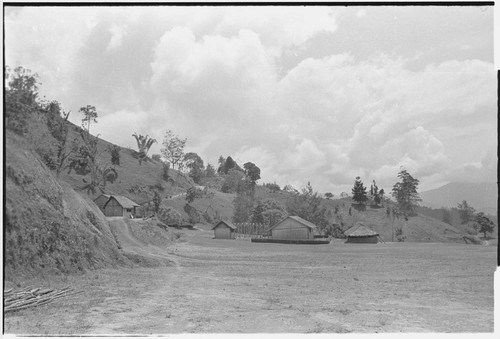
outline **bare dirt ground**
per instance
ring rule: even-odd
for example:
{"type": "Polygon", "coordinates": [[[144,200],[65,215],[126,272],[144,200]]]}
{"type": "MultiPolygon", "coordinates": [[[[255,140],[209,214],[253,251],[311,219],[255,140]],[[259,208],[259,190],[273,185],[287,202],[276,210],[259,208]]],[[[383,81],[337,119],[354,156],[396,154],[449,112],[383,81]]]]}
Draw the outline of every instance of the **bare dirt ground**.
{"type": "MultiPolygon", "coordinates": [[[[43,282],[43,287],[71,286],[86,291],[83,295],[63,299],[37,308],[5,314],[4,333],[47,335],[107,335],[193,333],[286,333],[465,332],[493,332],[493,274],[496,266],[496,248],[491,246],[431,243],[396,243],[359,245],[336,242],[329,245],[295,245],[252,243],[246,240],[214,240],[208,226],[202,226],[201,230],[187,231],[176,241],[162,244],[155,228],[147,235],[144,230],[154,225],[141,226],[130,220],[112,219],[112,224],[123,250],[133,259],[151,267],[95,271],[76,276],[54,277],[43,282]]],[[[22,283],[39,286],[41,281],[28,281],[22,283]]]]}

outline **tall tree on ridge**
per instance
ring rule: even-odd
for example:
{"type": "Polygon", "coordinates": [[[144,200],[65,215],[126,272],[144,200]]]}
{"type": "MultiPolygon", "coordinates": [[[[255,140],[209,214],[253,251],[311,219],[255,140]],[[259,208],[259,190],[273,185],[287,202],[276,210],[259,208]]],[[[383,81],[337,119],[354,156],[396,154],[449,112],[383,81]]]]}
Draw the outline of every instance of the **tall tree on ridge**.
{"type": "Polygon", "coordinates": [[[359,176],[355,179],[354,185],[352,189],[352,199],[356,202],[360,204],[361,204],[367,201],[367,195],[366,188],[361,180],[359,176]]]}
{"type": "Polygon", "coordinates": [[[412,177],[410,173],[405,169],[401,167],[398,177],[402,180],[393,186],[392,195],[396,200],[398,204],[398,209],[402,212],[407,216],[415,215],[415,208],[421,199],[417,191],[419,183],[419,180],[412,177]]]}

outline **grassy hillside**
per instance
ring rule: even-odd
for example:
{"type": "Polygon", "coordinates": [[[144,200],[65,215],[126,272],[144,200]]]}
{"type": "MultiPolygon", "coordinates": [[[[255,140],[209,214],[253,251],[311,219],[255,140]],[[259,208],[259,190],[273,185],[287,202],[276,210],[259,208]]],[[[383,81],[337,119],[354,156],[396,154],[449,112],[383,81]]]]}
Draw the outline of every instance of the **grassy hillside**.
{"type": "Polygon", "coordinates": [[[58,181],[39,158],[27,140],[8,131],[6,135],[5,182],[6,191],[4,224],[5,248],[5,277],[8,281],[24,275],[81,271],[90,268],[110,267],[130,264],[128,260],[121,255],[106,219],[90,199],[75,192],[70,185],[58,181]]]}
{"type": "MultiPolygon", "coordinates": [[[[186,189],[194,184],[191,178],[171,169],[169,173],[171,180],[166,182],[162,177],[163,167],[161,162],[149,159],[140,165],[135,150],[127,148],[121,148],[120,155],[120,165],[115,165],[114,167],[118,173],[118,177],[115,182],[106,184],[105,192],[109,194],[123,195],[139,203],[143,203],[152,199],[154,190],[158,190],[164,197],[178,194],[186,191],[186,189]]],[[[69,183],[75,190],[79,190],[85,185],[84,181],[85,177],[77,174],[73,171],[69,175],[67,170],[61,173],[60,178],[69,183]]],[[[108,148],[113,146],[113,144],[101,139],[98,140],[99,160],[104,164],[111,164],[111,155],[108,148]]],[[[79,133],[80,127],[70,124],[68,140],[72,140],[79,137],[79,133]]],[[[99,191],[94,195],[90,195],[91,199],[97,196],[101,193],[99,191]]]]}
{"type": "MultiPolygon", "coordinates": [[[[385,208],[375,209],[368,207],[363,213],[352,208],[352,215],[349,215],[349,208],[352,202],[350,198],[332,200],[324,199],[323,206],[329,211],[330,221],[338,223],[343,222],[345,230],[357,222],[361,222],[377,231],[383,239],[388,241],[392,240],[393,229],[402,228],[406,241],[415,242],[463,242],[461,235],[466,231],[457,225],[449,225],[442,222],[440,217],[423,213],[406,221],[402,219],[393,220],[387,217],[385,208]],[[338,206],[339,212],[335,215],[335,206],[338,206]]],[[[170,170],[172,180],[167,182],[162,177],[162,163],[149,160],[140,165],[134,150],[123,148],[120,153],[120,165],[115,167],[119,175],[117,180],[113,183],[108,183],[106,187],[106,193],[124,195],[139,203],[151,200],[154,190],[159,190],[163,198],[162,206],[169,206],[180,212],[185,221],[189,221],[189,215],[183,210],[186,204],[185,195],[186,189],[195,184],[188,176],[180,174],[176,171],[170,170]]],[[[214,222],[220,219],[231,219],[234,211],[233,201],[236,194],[228,194],[212,190],[213,196],[209,198],[205,197],[197,199],[191,204],[201,215],[208,214],[208,218],[201,218],[201,222],[214,222]]],[[[255,200],[263,200],[270,199],[280,202],[284,207],[293,194],[283,191],[273,192],[262,186],[256,186],[255,200]]],[[[61,173],[61,178],[77,189],[83,186],[82,177],[74,173],[70,174],[61,173]]],[[[108,149],[112,144],[100,139],[98,145],[102,161],[111,163],[111,156],[108,149]]],[[[79,127],[72,125],[70,139],[78,136],[79,127]]]]}
{"type": "MultiPolygon", "coordinates": [[[[187,222],[190,218],[184,209],[186,204],[185,195],[186,190],[195,184],[190,178],[174,170],[169,171],[171,179],[167,181],[162,178],[163,164],[149,159],[140,165],[135,150],[122,148],[120,152],[120,164],[114,166],[118,174],[118,178],[112,183],[107,183],[104,193],[124,195],[139,203],[152,200],[154,190],[160,192],[163,199],[162,206],[171,206],[180,213],[187,222]]],[[[330,222],[335,223],[343,222],[343,229],[349,228],[357,222],[361,222],[377,231],[384,240],[391,241],[393,237],[393,230],[398,228],[402,229],[407,241],[414,242],[462,242],[461,235],[466,231],[456,225],[449,225],[442,222],[440,218],[428,213],[421,213],[407,221],[400,219],[393,220],[386,215],[385,208],[376,209],[368,207],[362,212],[352,209],[352,216],[348,213],[352,202],[350,198],[332,200],[324,199],[322,204],[328,211],[330,222]],[[338,214],[333,213],[338,206],[338,214]]],[[[214,222],[221,219],[231,219],[234,211],[233,201],[236,194],[228,194],[212,190],[213,196],[196,199],[191,205],[202,215],[201,222],[214,222]]],[[[87,177],[65,171],[58,177],[69,184],[87,200],[95,198],[100,192],[89,196],[82,188],[87,177]]],[[[272,199],[286,206],[288,200],[293,197],[292,193],[281,191],[273,192],[262,186],[257,186],[255,196],[256,200],[272,199]]],[[[115,145],[104,140],[98,139],[99,162],[111,164],[111,155],[109,148],[115,145]]],[[[69,123],[69,140],[79,137],[79,127],[69,123]]]]}
{"type": "MultiPolygon", "coordinates": [[[[196,200],[190,204],[202,215],[206,212],[209,216],[208,220],[204,217],[202,221],[206,223],[209,222],[213,223],[217,220],[231,220],[234,210],[233,201],[236,195],[214,191],[213,192],[214,194],[212,198],[203,197],[196,200]]],[[[168,206],[173,208],[180,212],[182,216],[185,220],[190,220],[188,215],[184,210],[184,206],[186,205],[185,194],[171,199],[166,199],[162,201],[163,206],[168,206]]]]}
{"type": "MultiPolygon", "coordinates": [[[[349,208],[352,202],[350,198],[343,198],[345,199],[323,200],[323,206],[330,211],[330,221],[337,223],[343,222],[345,230],[360,222],[378,232],[384,240],[390,242],[393,238],[393,231],[401,227],[406,242],[455,242],[462,243],[465,232],[463,229],[449,225],[441,221],[437,218],[420,213],[417,216],[409,218],[406,222],[402,217],[394,220],[386,215],[386,208],[372,208],[368,205],[365,211],[358,211],[352,207],[351,212],[349,216],[349,208]],[[338,206],[338,215],[334,214],[335,206],[338,206]]],[[[210,210],[209,206],[217,210],[219,214],[228,219],[231,219],[234,210],[232,202],[236,194],[228,194],[217,192],[211,200],[205,198],[197,199],[192,205],[202,212],[208,209],[210,210]]],[[[266,188],[262,187],[258,187],[256,191],[256,199],[273,199],[285,205],[287,201],[292,195],[286,192],[271,192],[266,188]]],[[[180,196],[174,199],[165,200],[164,204],[172,207],[181,212],[187,220],[187,214],[182,210],[186,202],[184,196],[180,196]]],[[[395,235],[393,241],[397,241],[395,235]]]]}
{"type": "MultiPolygon", "coordinates": [[[[472,225],[462,224],[458,211],[458,210],[454,209],[450,210],[450,222],[452,226],[464,233],[470,232],[474,232],[472,225]]],[[[434,209],[427,207],[421,206],[416,208],[419,214],[427,216],[442,221],[443,219],[444,209],[434,209]]],[[[488,215],[488,217],[496,226],[493,232],[487,236],[493,238],[498,238],[498,219],[496,215],[488,215]]]]}

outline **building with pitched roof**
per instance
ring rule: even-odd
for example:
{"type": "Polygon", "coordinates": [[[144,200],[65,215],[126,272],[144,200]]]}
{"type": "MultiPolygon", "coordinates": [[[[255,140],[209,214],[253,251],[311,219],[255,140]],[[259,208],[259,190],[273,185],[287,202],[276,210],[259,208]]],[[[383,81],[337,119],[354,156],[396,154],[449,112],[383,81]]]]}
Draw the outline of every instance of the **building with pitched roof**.
{"type": "Polygon", "coordinates": [[[314,233],[317,232],[317,226],[310,222],[297,216],[288,216],[283,219],[270,228],[271,236],[272,239],[281,240],[297,240],[314,239],[314,233]]]}
{"type": "Polygon", "coordinates": [[[237,227],[232,223],[228,221],[223,220],[219,222],[211,229],[214,230],[214,238],[217,239],[235,239],[236,237],[236,233],[237,227]]]}
{"type": "Polygon", "coordinates": [[[136,215],[136,207],[139,207],[139,205],[126,197],[116,195],[112,195],[104,205],[103,208],[105,216],[111,217],[116,216],[121,216],[129,218],[136,215]]]}

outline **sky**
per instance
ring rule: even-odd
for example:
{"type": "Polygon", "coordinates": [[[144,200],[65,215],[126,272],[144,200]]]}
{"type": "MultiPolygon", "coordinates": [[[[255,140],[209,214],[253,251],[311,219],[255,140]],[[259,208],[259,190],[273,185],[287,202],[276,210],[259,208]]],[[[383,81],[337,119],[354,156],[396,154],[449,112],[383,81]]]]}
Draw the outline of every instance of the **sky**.
{"type": "Polygon", "coordinates": [[[496,74],[493,57],[493,7],[338,6],[178,6],[90,7],[5,7],[5,64],[11,67],[22,66],[37,73],[42,84],[40,92],[48,99],[59,101],[74,123],[81,124],[80,106],[95,105],[99,122],[91,127],[91,133],[123,147],[136,148],[134,133],[151,136],[159,142],[150,149],[150,154],[160,153],[165,132],[170,129],[181,138],[187,138],[185,152],[196,152],[206,162],[216,166],[219,156],[230,156],[240,164],[253,161],[261,170],[261,183],[276,182],[282,187],[289,184],[300,190],[309,182],[317,192],[338,194],[350,191],[358,175],[368,188],[373,180],[388,193],[398,180],[397,175],[402,165],[420,183],[419,190],[433,189],[449,182],[497,182],[497,143],[496,74]]]}

